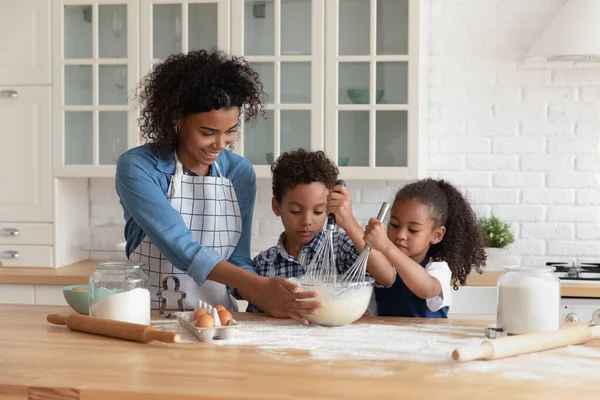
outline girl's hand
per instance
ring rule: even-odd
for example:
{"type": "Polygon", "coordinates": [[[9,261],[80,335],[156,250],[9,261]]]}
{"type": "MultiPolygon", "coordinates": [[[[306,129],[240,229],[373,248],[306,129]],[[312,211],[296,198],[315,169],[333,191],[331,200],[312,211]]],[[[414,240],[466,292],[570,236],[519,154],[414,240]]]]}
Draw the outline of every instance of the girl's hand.
{"type": "Polygon", "coordinates": [[[346,187],[342,185],[335,185],[328,197],[327,213],[333,213],[335,216],[337,225],[346,230],[348,226],[354,219],[352,212],[352,199],[346,187]]]}
{"type": "Polygon", "coordinates": [[[372,249],[382,252],[384,252],[384,249],[393,243],[388,239],[387,234],[383,225],[380,221],[375,218],[371,218],[365,230],[363,240],[370,245],[372,249]]]}

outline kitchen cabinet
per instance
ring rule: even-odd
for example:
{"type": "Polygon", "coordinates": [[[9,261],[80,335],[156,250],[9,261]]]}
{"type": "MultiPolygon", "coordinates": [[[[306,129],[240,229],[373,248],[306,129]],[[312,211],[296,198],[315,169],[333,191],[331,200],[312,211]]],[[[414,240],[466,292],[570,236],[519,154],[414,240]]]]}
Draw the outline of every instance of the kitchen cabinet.
{"type": "Polygon", "coordinates": [[[68,0],[54,0],[53,5],[53,60],[54,88],[53,105],[55,150],[54,161],[54,176],[63,177],[79,176],[84,177],[114,176],[114,167],[119,155],[127,149],[138,145],[135,109],[129,106],[128,101],[132,96],[139,77],[138,2],[134,0],[85,2],[68,0]]]}
{"type": "Polygon", "coordinates": [[[486,315],[495,316],[497,312],[497,290],[496,286],[491,286],[487,287],[481,286],[460,286],[457,291],[452,290],[452,306],[449,311],[449,317],[456,315],[486,315]]]}
{"type": "Polygon", "coordinates": [[[300,147],[323,150],[338,163],[343,177],[355,179],[408,179],[418,177],[424,169],[425,149],[423,91],[425,77],[421,59],[425,55],[421,18],[424,5],[417,0],[165,0],[99,0],[82,3],[76,0],[54,0],[54,103],[56,152],[54,174],[63,177],[114,177],[116,159],[126,149],[139,144],[135,108],[127,103],[141,77],[151,71],[152,65],[168,55],[197,49],[217,47],[245,57],[259,74],[268,96],[266,115],[251,126],[245,127],[234,150],[253,162],[258,178],[270,177],[270,165],[282,152],[300,147]]]}
{"type": "Polygon", "coordinates": [[[409,0],[308,0],[254,1],[232,0],[232,52],[244,55],[259,73],[269,96],[267,118],[244,132],[240,152],[254,163],[258,176],[269,177],[271,161],[284,151],[299,147],[323,149],[340,167],[342,177],[354,179],[403,179],[416,178],[422,170],[424,144],[420,121],[422,117],[419,67],[422,48],[419,19],[421,2],[409,0]]]}
{"type": "Polygon", "coordinates": [[[0,52],[0,85],[49,85],[51,81],[50,29],[51,23],[50,11],[51,1],[47,0],[0,0],[0,52]]]}
{"type": "Polygon", "coordinates": [[[22,304],[53,305],[68,305],[65,300],[62,291],[63,286],[57,285],[39,285],[17,284],[0,284],[0,304],[22,304]]]}
{"type": "MultiPolygon", "coordinates": [[[[0,199],[0,222],[52,222],[51,155],[50,115],[51,91],[50,86],[0,86],[0,175],[4,190],[0,199]]],[[[12,227],[18,230],[18,225],[12,227]]]]}

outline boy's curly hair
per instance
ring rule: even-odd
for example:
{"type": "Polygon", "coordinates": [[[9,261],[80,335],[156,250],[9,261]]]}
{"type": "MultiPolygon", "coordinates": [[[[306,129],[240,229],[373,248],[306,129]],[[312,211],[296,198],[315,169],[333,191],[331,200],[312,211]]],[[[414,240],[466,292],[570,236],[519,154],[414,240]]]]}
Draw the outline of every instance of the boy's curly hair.
{"type": "Polygon", "coordinates": [[[171,55],[153,67],[152,71],[143,78],[138,88],[137,97],[142,107],[139,120],[141,136],[147,140],[155,153],[159,155],[166,155],[176,150],[179,136],[174,127],[175,120],[186,115],[237,106],[244,117],[245,122],[253,121],[259,112],[263,114],[266,95],[258,75],[243,58],[229,55],[220,50],[214,49],[210,51],[201,50],[171,55]]]}
{"type": "Polygon", "coordinates": [[[407,199],[414,199],[429,207],[431,217],[435,222],[435,227],[445,226],[446,230],[443,240],[436,244],[431,246],[428,253],[430,257],[447,262],[452,272],[453,282],[455,289],[457,280],[462,285],[466,285],[466,278],[474,267],[478,273],[482,273],[481,266],[485,265],[486,257],[484,246],[484,239],[476,216],[469,203],[459,191],[451,184],[443,180],[423,179],[405,186],[399,190],[394,200],[394,204],[407,199]]]}
{"type": "Polygon", "coordinates": [[[323,151],[308,151],[304,149],[298,149],[289,152],[285,152],[275,161],[271,167],[272,177],[272,191],[277,203],[281,203],[282,198],[288,190],[292,189],[300,184],[308,184],[316,182],[321,182],[329,189],[334,188],[339,172],[338,167],[328,158],[323,151]]]}

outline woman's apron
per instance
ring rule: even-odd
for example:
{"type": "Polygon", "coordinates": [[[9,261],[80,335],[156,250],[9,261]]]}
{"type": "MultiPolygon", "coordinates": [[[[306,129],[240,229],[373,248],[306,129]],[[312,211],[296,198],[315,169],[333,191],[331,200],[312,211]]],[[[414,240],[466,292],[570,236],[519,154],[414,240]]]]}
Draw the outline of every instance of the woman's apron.
{"type": "MultiPolygon", "coordinates": [[[[218,177],[187,175],[183,174],[183,167],[175,155],[176,169],[170,183],[167,195],[170,203],[181,215],[185,224],[191,232],[194,240],[199,242],[204,247],[212,248],[226,260],[232,255],[240,239],[242,230],[242,219],[234,187],[229,179],[222,177],[218,163],[214,164],[218,177]]],[[[145,264],[144,270],[150,277],[152,309],[168,310],[179,309],[193,310],[198,299],[215,306],[222,305],[232,312],[238,309],[236,300],[231,296],[227,287],[223,284],[208,280],[200,286],[189,275],[173,266],[150,239],[146,236],[140,244],[130,255],[130,259],[145,264]]]]}

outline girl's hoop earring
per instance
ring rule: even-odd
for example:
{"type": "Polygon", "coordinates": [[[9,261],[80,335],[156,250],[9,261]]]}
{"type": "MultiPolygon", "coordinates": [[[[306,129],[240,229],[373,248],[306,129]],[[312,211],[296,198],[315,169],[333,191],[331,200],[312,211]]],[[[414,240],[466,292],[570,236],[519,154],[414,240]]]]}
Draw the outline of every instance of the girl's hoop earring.
{"type": "Polygon", "coordinates": [[[174,125],[174,129],[177,135],[178,133],[179,135],[180,130],[178,125],[174,125]]]}

